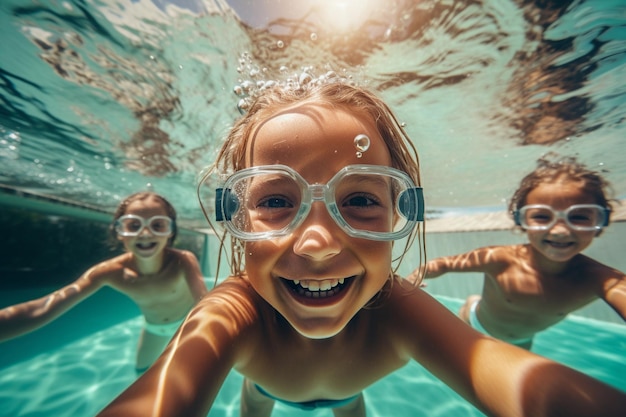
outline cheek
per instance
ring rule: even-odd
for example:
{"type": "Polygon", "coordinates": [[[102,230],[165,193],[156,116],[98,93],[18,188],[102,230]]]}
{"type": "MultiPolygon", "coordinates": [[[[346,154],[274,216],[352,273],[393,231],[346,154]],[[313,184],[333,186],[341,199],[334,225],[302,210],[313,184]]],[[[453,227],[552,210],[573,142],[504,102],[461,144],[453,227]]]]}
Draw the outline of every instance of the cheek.
{"type": "Polygon", "coordinates": [[[285,250],[286,246],[282,247],[276,243],[276,239],[271,241],[255,242],[249,242],[244,245],[242,250],[245,251],[244,256],[245,268],[247,272],[252,271],[256,274],[265,275],[270,272],[277,260],[285,250]]]}
{"type": "Polygon", "coordinates": [[[383,275],[387,278],[391,270],[392,252],[392,242],[372,242],[360,252],[360,257],[368,272],[374,272],[383,275]]]}

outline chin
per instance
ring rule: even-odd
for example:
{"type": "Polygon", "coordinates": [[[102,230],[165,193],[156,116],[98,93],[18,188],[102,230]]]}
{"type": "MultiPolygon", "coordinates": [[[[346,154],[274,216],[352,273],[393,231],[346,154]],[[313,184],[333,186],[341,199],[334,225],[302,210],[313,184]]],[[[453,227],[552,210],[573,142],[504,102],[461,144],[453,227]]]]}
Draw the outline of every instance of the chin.
{"type": "Polygon", "coordinates": [[[334,331],[330,331],[318,329],[314,329],[311,331],[306,331],[301,329],[295,328],[296,331],[302,336],[308,339],[319,340],[328,339],[333,337],[340,333],[343,328],[334,331]]]}

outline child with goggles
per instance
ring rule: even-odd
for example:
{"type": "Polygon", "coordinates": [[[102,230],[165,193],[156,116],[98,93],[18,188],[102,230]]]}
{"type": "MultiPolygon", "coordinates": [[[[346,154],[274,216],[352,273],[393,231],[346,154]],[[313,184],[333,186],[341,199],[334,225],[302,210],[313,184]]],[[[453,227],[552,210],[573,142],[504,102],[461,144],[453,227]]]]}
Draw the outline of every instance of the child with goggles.
{"type": "MultiPolygon", "coordinates": [[[[270,416],[276,401],[301,409],[330,408],[336,416],[365,417],[364,389],[414,359],[484,412],[500,416],[590,415],[617,416],[626,398],[624,393],[567,367],[475,331],[418,286],[401,279],[395,272],[399,260],[392,253],[395,240],[403,239],[400,260],[416,237],[423,241],[421,188],[416,150],[386,104],[366,90],[346,84],[331,82],[291,89],[278,86],[266,89],[233,127],[214,164],[199,183],[199,195],[204,212],[218,233],[224,232],[222,242],[230,241],[231,276],[211,290],[191,312],[170,344],[153,366],[98,415],[103,416],[206,416],[231,368],[244,376],[239,415],[259,417],[270,416]],[[211,173],[224,174],[224,178],[213,178],[211,173]]],[[[424,246],[419,245],[415,255],[421,258],[424,246]]],[[[413,400],[420,401],[419,391],[413,400]]]]}
{"type": "Polygon", "coordinates": [[[139,339],[136,361],[136,369],[138,373],[144,372],[160,354],[187,314],[207,291],[197,259],[191,252],[170,248],[176,236],[176,211],[166,199],[152,192],[140,192],[127,197],[117,208],[111,228],[112,238],[122,243],[127,252],[92,267],[74,282],[44,297],[5,308],[0,311],[0,341],[15,337],[33,331],[57,318],[104,286],[109,286],[128,296],[137,304],[145,319],[145,324],[139,339]]]}
{"type": "MultiPolygon", "coordinates": [[[[621,272],[581,254],[608,224],[611,211],[605,192],[609,185],[599,173],[590,170],[572,158],[557,158],[550,155],[538,160],[538,168],[523,178],[509,205],[515,224],[525,231],[529,243],[522,245],[483,247],[464,254],[439,258],[427,263],[425,278],[434,278],[448,272],[484,272],[483,294],[469,296],[459,312],[460,317],[480,331],[524,348],[531,349],[535,334],[561,321],[570,313],[600,298],[615,310],[622,318],[626,320],[626,276],[621,272]]],[[[417,279],[418,270],[412,278],[417,279]]]]}

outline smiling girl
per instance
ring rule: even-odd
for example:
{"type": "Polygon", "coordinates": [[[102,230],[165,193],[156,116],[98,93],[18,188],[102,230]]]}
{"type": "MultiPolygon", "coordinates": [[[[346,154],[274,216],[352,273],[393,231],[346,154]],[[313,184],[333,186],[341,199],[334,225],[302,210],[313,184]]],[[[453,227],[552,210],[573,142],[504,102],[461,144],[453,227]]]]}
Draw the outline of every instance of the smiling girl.
{"type": "MultiPolygon", "coordinates": [[[[268,417],[277,401],[302,409],[330,408],[336,416],[365,417],[364,389],[414,359],[485,413],[498,416],[618,416],[623,410],[626,394],[571,369],[475,331],[428,294],[394,274],[392,242],[415,235],[423,215],[418,163],[409,141],[387,106],[366,90],[335,82],[293,89],[278,87],[268,89],[236,124],[224,144],[213,169],[226,177],[222,185],[213,188],[208,173],[201,184],[213,190],[210,198],[201,198],[203,208],[222,224],[233,238],[232,275],[218,285],[194,308],[159,360],[99,415],[102,416],[206,416],[227,375],[233,369],[245,377],[241,397],[241,416],[268,417]]],[[[424,393],[416,392],[412,401],[419,402],[424,393]]]]}
{"type": "MultiPolygon", "coordinates": [[[[567,157],[553,160],[547,157],[539,159],[537,169],[524,177],[508,205],[516,223],[526,234],[529,243],[521,245],[483,247],[464,254],[437,258],[427,263],[425,278],[434,278],[449,272],[484,272],[483,294],[469,296],[458,314],[462,319],[480,331],[527,349],[531,348],[535,334],[561,321],[570,313],[598,299],[602,299],[626,320],[626,277],[622,272],[593,260],[582,253],[610,222],[611,205],[605,194],[608,184],[599,173],[590,170],[572,158],[567,157]]],[[[411,278],[418,279],[418,271],[411,278]]]]}
{"type": "Polygon", "coordinates": [[[5,308],[0,311],[0,342],[33,331],[57,318],[104,286],[109,286],[130,297],[140,309],[145,319],[145,324],[139,341],[136,364],[137,372],[143,372],[157,358],[180,325],[186,315],[207,291],[196,257],[191,252],[170,248],[176,236],[176,212],[170,203],[160,195],[150,192],[139,192],[128,197],[118,206],[110,232],[125,247],[126,253],[93,266],[74,282],[44,297],[5,308]]]}

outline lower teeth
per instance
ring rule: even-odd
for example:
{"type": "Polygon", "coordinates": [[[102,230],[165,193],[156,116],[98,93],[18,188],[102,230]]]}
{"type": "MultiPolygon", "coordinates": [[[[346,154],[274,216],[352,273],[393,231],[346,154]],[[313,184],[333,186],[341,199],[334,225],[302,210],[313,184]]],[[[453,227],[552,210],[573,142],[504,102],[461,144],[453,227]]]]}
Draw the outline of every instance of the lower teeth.
{"type": "Polygon", "coordinates": [[[335,290],[323,291],[314,291],[316,292],[307,291],[301,288],[297,289],[299,295],[312,298],[323,298],[331,296],[335,294],[335,290]]]}

